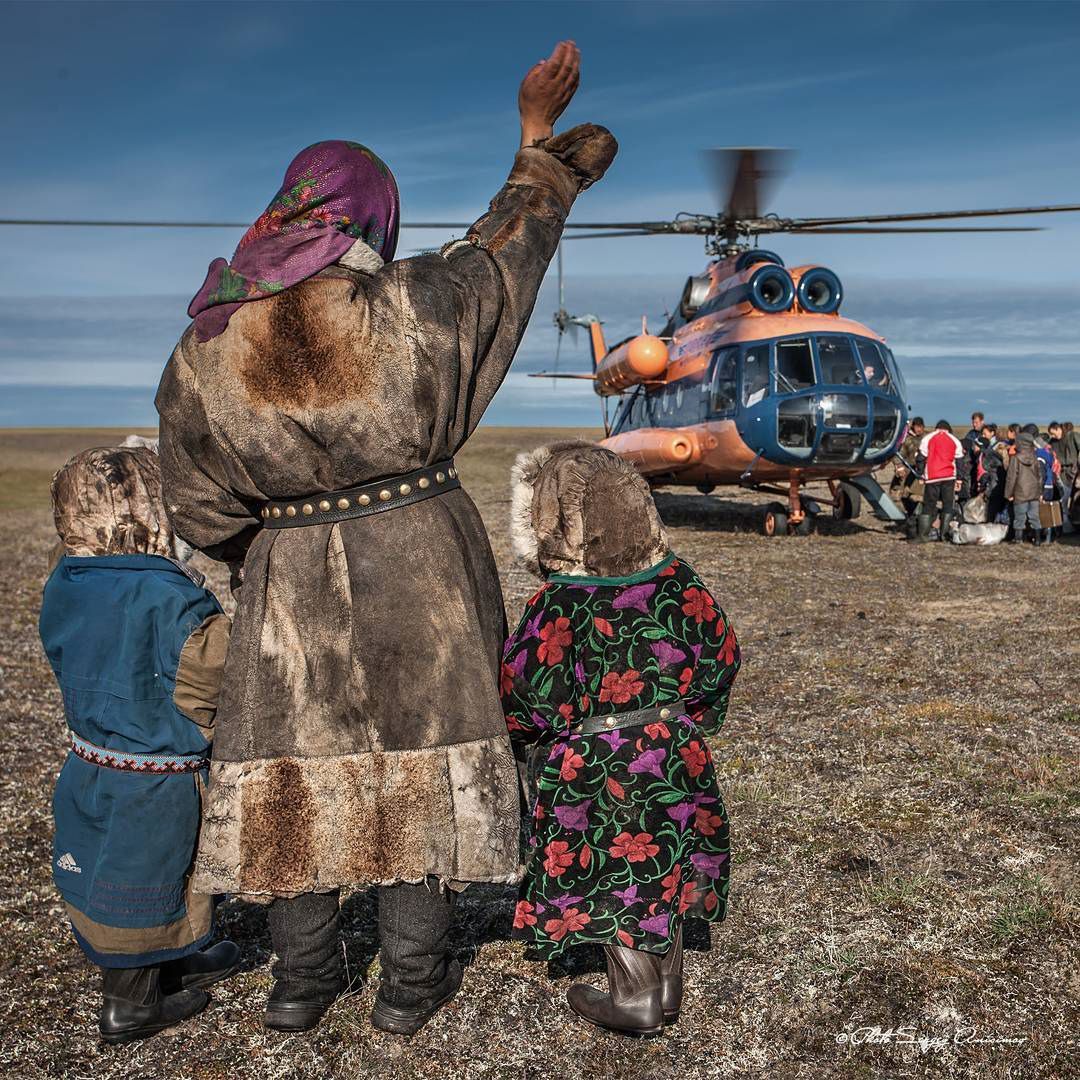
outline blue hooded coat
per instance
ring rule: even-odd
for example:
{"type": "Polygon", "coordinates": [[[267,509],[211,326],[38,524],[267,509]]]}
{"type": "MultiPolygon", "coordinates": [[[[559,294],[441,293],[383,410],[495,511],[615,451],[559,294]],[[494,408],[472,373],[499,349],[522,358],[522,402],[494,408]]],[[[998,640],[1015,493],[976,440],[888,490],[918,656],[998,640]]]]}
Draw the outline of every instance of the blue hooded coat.
{"type": "Polygon", "coordinates": [[[67,905],[76,938],[90,959],[103,967],[147,966],[182,956],[204,947],[212,933],[212,899],[191,892],[189,879],[198,838],[202,793],[207,779],[210,731],[190,717],[210,724],[213,713],[177,707],[177,675],[183,659],[205,649],[207,628],[225,615],[214,596],[182,565],[154,553],[61,558],[45,585],[39,626],[42,642],[60,687],[73,743],[55,789],[54,880],[67,905]]]}

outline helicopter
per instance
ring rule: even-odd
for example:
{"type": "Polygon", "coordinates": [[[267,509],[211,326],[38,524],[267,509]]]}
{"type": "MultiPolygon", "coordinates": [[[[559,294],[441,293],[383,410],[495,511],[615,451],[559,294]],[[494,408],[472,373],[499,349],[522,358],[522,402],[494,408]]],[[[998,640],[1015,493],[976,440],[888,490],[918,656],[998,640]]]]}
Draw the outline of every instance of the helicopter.
{"type": "Polygon", "coordinates": [[[788,152],[770,148],[729,148],[709,151],[723,210],[715,215],[681,214],[668,221],[568,224],[569,240],[625,236],[702,234],[710,261],[702,272],[687,279],[677,305],[659,334],[649,334],[644,317],[640,333],[608,346],[599,317],[572,315],[565,309],[561,246],[558,261],[557,357],[564,333],[578,327],[588,328],[592,366],[590,373],[542,371],[532,377],[589,379],[603,402],[604,445],[628,461],[654,486],[690,486],[707,495],[720,485],[735,485],[781,497],[765,508],[761,524],[765,536],[808,535],[823,506],[803,490],[809,482],[825,482],[834,519],[858,517],[864,498],[880,519],[900,523],[906,518],[871,474],[894,457],[905,434],[910,409],[904,377],[894,354],[881,334],[841,313],[844,286],[835,271],[814,263],[788,268],[779,254],[755,246],[762,235],[1000,232],[1038,231],[1032,226],[896,225],[900,223],[1080,210],[1076,205],[789,219],[761,211],[766,186],[782,175],[788,152]]]}
{"type": "MultiPolygon", "coordinates": [[[[929,221],[1080,211],[1080,204],[876,215],[792,218],[762,212],[767,188],[782,175],[790,152],[773,148],[723,148],[710,151],[719,214],[679,214],[669,221],[565,223],[566,240],[665,235],[703,235],[709,263],[702,272],[687,279],[677,306],[658,335],[649,334],[644,317],[641,332],[608,347],[598,315],[572,315],[565,307],[562,244],[557,253],[558,292],[556,365],[564,333],[582,328],[589,330],[592,372],[535,372],[531,377],[590,380],[601,399],[605,438],[600,442],[627,460],[654,486],[692,486],[706,495],[722,485],[736,485],[784,498],[766,507],[761,526],[766,536],[809,533],[823,506],[803,491],[805,484],[825,481],[834,518],[858,517],[864,497],[880,519],[901,523],[905,516],[870,474],[893,458],[904,436],[909,412],[906,387],[897,361],[882,335],[840,313],[844,287],[834,271],[814,263],[788,269],[778,254],[755,246],[763,235],[1007,232],[1040,231],[1035,226],[925,225],[929,221]],[[613,419],[608,404],[618,401],[613,419]]],[[[0,226],[242,230],[244,222],[200,221],[0,218],[0,226]]],[[[468,222],[402,222],[401,229],[467,229],[468,222]]]]}

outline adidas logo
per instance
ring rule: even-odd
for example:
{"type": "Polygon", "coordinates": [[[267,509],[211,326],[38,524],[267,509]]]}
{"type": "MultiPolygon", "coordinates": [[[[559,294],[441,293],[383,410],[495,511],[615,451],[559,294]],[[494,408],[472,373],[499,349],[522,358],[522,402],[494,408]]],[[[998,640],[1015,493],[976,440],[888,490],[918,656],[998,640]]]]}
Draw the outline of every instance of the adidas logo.
{"type": "Polygon", "coordinates": [[[82,873],[81,867],[76,862],[72,854],[69,852],[61,856],[57,861],[57,865],[60,869],[74,873],[82,873]]]}

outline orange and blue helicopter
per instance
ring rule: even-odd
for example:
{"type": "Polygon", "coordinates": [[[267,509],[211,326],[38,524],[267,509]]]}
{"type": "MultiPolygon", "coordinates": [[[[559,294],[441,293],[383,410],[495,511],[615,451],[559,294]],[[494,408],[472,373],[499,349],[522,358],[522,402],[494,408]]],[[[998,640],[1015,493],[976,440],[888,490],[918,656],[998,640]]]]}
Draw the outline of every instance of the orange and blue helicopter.
{"type": "Polygon", "coordinates": [[[825,481],[834,518],[857,517],[864,498],[879,518],[899,522],[906,517],[870,474],[893,458],[905,433],[909,410],[906,387],[896,358],[880,333],[842,314],[843,285],[832,269],[813,264],[787,268],[779,254],[750,245],[762,234],[853,234],[1035,231],[1033,226],[898,226],[892,223],[1080,210],[1076,205],[842,217],[789,219],[758,211],[763,183],[780,175],[783,150],[745,149],[712,151],[714,166],[727,192],[720,215],[681,215],[669,221],[567,225],[569,229],[594,230],[567,239],[680,234],[704,234],[711,261],[701,274],[688,278],[674,313],[659,334],[641,333],[608,347],[598,317],[569,315],[564,304],[561,248],[558,265],[560,308],[553,318],[560,336],[573,326],[589,329],[593,369],[590,373],[538,372],[535,377],[589,379],[604,402],[604,445],[629,461],[654,485],[692,486],[707,494],[719,485],[736,485],[782,496],[765,509],[761,527],[767,536],[810,533],[821,503],[803,492],[804,484],[825,481]],[[618,399],[613,418],[609,416],[608,402],[618,399]]]}

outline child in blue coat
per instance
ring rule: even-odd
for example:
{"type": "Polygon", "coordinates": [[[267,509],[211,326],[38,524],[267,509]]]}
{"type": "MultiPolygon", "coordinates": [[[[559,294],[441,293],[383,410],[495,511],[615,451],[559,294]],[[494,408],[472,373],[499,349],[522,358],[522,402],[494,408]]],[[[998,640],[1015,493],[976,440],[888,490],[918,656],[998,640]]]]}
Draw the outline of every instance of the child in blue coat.
{"type": "Polygon", "coordinates": [[[229,635],[229,620],[200,577],[182,563],[162,505],[159,463],[153,448],[143,446],[91,449],[77,455],[55,475],[52,486],[53,513],[63,552],[45,584],[39,632],[62,693],[71,746],[54,794],[55,836],[52,868],[78,944],[103,973],[102,1038],[114,1044],[145,1037],[198,1013],[209,1000],[203,988],[236,970],[240,950],[227,940],[207,949],[213,933],[213,898],[192,893],[189,878],[197,841],[217,695],[229,635]]]}

